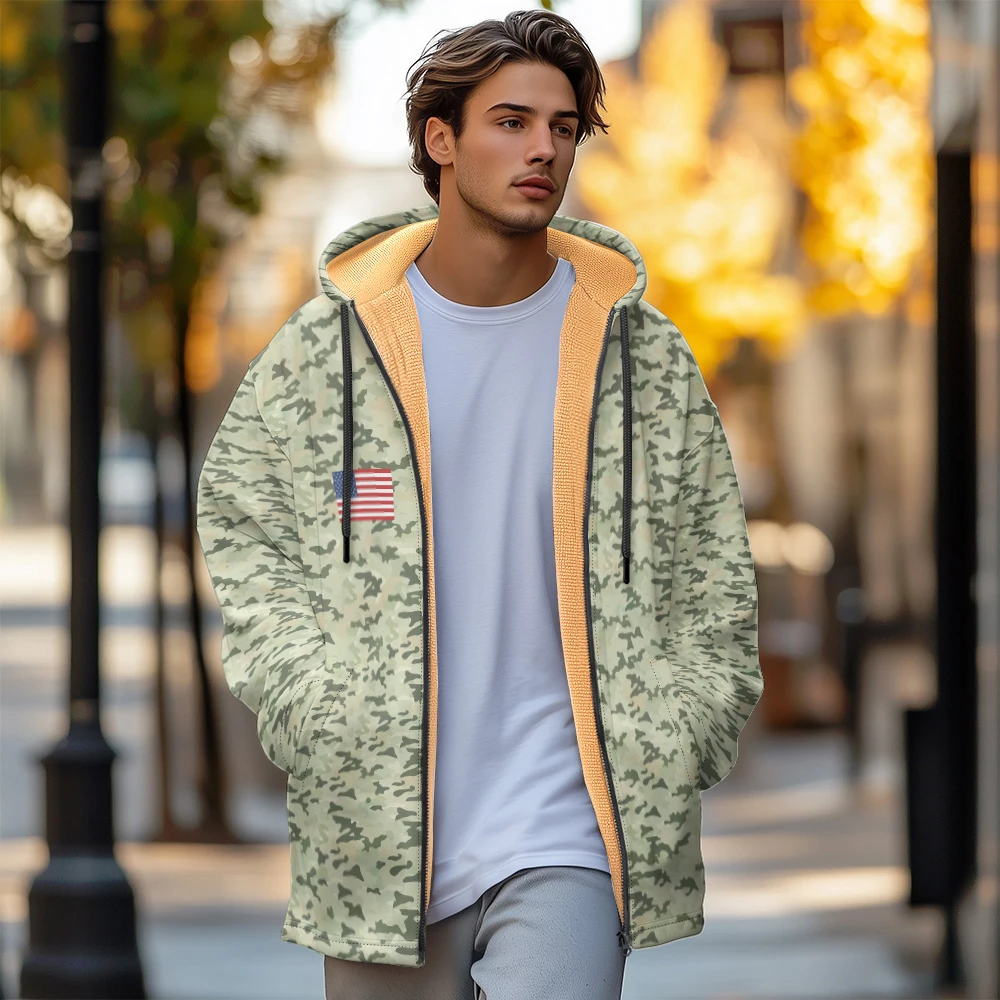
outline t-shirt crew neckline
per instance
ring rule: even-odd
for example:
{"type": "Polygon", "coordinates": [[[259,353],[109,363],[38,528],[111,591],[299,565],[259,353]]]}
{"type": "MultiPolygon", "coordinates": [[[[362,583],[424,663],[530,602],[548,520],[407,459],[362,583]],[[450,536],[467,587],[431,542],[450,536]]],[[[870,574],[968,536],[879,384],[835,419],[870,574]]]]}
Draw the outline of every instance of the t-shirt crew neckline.
{"type": "Polygon", "coordinates": [[[552,299],[563,291],[566,283],[575,282],[575,270],[571,262],[564,258],[558,258],[556,266],[546,283],[526,298],[502,305],[481,307],[455,302],[438,293],[425,279],[414,262],[409,265],[405,275],[414,295],[424,305],[447,318],[477,325],[493,325],[523,320],[548,305],[552,299]]]}

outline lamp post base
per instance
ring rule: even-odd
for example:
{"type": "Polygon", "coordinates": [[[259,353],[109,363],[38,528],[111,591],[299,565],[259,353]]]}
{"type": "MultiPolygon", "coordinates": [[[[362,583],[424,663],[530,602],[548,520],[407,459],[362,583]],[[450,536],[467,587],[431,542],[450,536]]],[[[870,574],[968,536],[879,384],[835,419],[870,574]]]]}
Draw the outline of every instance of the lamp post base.
{"type": "Polygon", "coordinates": [[[146,997],[137,945],[135,903],[132,887],[114,855],[111,831],[111,765],[115,755],[96,722],[72,723],[68,735],[41,761],[45,767],[49,863],[33,880],[28,897],[28,942],[21,969],[20,996],[29,1000],[142,1000],[146,997]]]}

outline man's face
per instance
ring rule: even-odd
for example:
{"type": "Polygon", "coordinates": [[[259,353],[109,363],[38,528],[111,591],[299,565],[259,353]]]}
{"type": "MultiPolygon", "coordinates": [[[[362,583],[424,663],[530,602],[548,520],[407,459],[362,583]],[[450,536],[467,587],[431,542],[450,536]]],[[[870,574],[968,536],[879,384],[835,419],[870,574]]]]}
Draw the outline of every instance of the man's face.
{"type": "Polygon", "coordinates": [[[452,196],[451,189],[488,224],[508,235],[533,233],[546,228],[560,205],[575,158],[579,118],[574,90],[564,72],[548,64],[508,63],[470,92],[464,108],[463,127],[457,142],[448,126],[436,128],[432,118],[428,124],[429,150],[442,165],[442,206],[452,196]],[[539,177],[550,183],[553,191],[526,182],[539,177]]]}

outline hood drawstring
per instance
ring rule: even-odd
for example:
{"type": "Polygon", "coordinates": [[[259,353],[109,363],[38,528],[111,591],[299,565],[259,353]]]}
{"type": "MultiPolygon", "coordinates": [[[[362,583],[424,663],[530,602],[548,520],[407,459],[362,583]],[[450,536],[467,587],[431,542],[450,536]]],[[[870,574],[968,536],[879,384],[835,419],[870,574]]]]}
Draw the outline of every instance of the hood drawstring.
{"type": "Polygon", "coordinates": [[[624,407],[623,432],[623,455],[624,461],[623,484],[623,515],[622,538],[623,582],[628,585],[630,577],[630,563],[632,463],[632,416],[631,373],[627,316],[626,308],[622,306],[619,312],[620,322],[624,407]]]}
{"type": "Polygon", "coordinates": [[[348,307],[345,302],[341,307],[341,336],[343,353],[344,405],[343,409],[344,419],[343,465],[342,490],[343,494],[342,509],[343,556],[344,563],[350,562],[351,504],[351,498],[353,487],[353,444],[352,369],[348,307]]]}

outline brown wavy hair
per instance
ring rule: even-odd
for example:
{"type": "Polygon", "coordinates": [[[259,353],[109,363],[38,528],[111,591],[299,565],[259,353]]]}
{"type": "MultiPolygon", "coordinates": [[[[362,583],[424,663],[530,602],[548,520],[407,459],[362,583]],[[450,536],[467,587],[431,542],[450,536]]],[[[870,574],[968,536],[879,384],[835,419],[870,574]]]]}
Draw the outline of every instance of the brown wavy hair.
{"type": "Polygon", "coordinates": [[[436,203],[440,195],[440,166],[429,156],[424,139],[427,119],[437,117],[451,126],[457,140],[463,128],[463,113],[466,99],[473,89],[509,62],[536,62],[550,64],[565,73],[575,92],[580,119],[576,139],[578,145],[600,128],[606,134],[609,125],[600,117],[599,108],[604,109],[605,82],[597,61],[583,37],[569,20],[547,10],[513,11],[501,21],[492,19],[433,38],[410,68],[407,76],[406,117],[411,150],[410,169],[423,177],[424,187],[436,203]]]}

